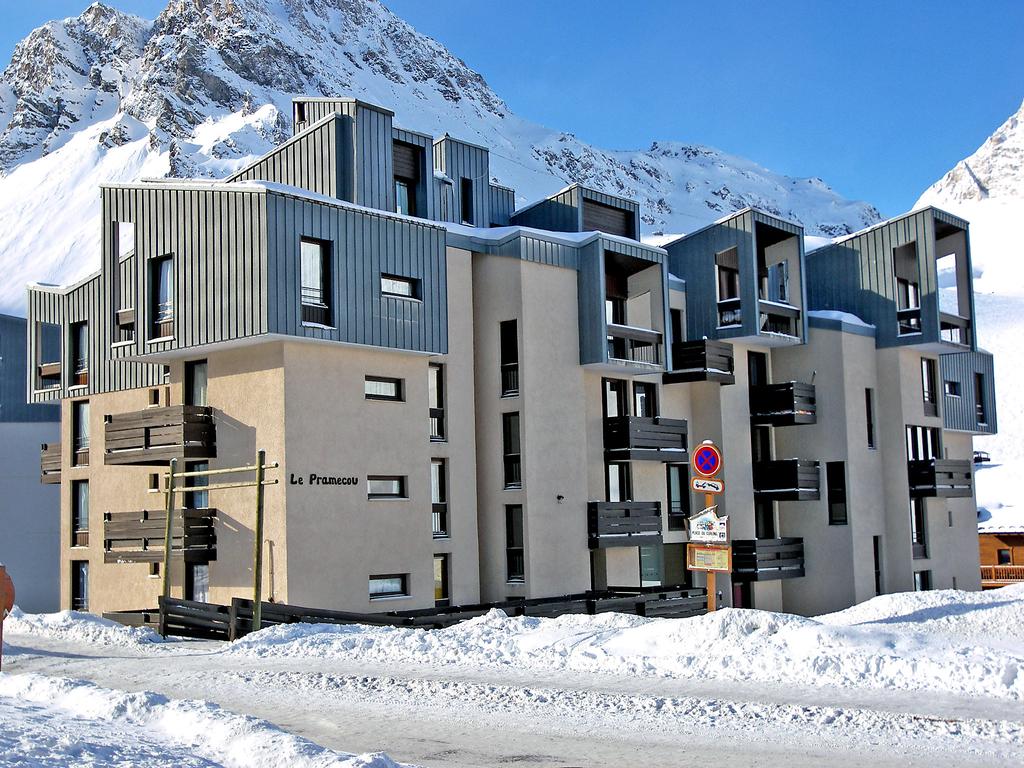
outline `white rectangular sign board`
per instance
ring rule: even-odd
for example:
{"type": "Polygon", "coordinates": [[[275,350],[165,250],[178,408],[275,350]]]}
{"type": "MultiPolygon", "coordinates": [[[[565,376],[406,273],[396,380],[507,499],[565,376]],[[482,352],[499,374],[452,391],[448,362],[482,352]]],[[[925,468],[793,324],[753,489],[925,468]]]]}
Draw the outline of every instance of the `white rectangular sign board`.
{"type": "Polygon", "coordinates": [[[717,507],[713,506],[689,518],[689,541],[697,543],[723,544],[729,542],[728,516],[717,516],[717,507]]]}

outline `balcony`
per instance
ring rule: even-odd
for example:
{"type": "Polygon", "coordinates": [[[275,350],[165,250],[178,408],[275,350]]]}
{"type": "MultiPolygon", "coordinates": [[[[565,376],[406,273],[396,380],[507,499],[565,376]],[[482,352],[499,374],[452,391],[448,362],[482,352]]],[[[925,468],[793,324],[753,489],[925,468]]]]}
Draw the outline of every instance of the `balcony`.
{"type": "Polygon", "coordinates": [[[662,333],[649,329],[639,328],[611,323],[607,323],[606,327],[609,362],[648,367],[653,370],[663,367],[662,341],[662,333]]]}
{"type": "Polygon", "coordinates": [[[719,328],[738,327],[742,325],[743,316],[742,318],[741,300],[738,296],[721,300],[717,302],[717,323],[719,328]]]}
{"type": "Polygon", "coordinates": [[[162,465],[174,458],[188,460],[216,458],[215,424],[210,406],[180,406],[156,407],[129,413],[106,416],[104,463],[118,465],[162,465]]]}
{"type": "Polygon", "coordinates": [[[940,312],[940,338],[944,342],[961,346],[969,347],[971,343],[970,322],[969,318],[944,312],[940,312]]]}
{"type": "MultiPolygon", "coordinates": [[[[150,563],[163,561],[164,555],[164,543],[166,532],[166,510],[153,511],[104,513],[104,563],[150,563]]],[[[214,509],[179,509],[174,512],[171,547],[174,554],[180,553],[186,563],[208,563],[216,559],[216,532],[214,522],[218,511],[214,509]]]]}
{"type": "Polygon", "coordinates": [[[662,542],[661,502],[599,502],[593,501],[588,503],[588,521],[589,547],[593,549],[622,546],[637,546],[662,542]]]}
{"type": "Polygon", "coordinates": [[[46,389],[57,388],[61,387],[62,364],[58,361],[43,363],[37,366],[37,371],[38,379],[36,388],[40,390],[46,389]]]}
{"type": "Polygon", "coordinates": [[[432,534],[433,538],[446,538],[449,536],[448,523],[448,507],[447,503],[435,503],[432,504],[432,534]]]}
{"type": "Polygon", "coordinates": [[[1024,565],[981,565],[981,585],[983,589],[987,589],[1000,587],[1020,582],[1024,582],[1024,565]]]}
{"type": "Polygon", "coordinates": [[[971,460],[931,459],[929,460],[909,460],[908,465],[908,475],[911,497],[965,498],[973,496],[971,460]]]}
{"type": "Polygon", "coordinates": [[[779,426],[799,425],[816,423],[816,393],[814,385],[798,382],[783,383],[754,386],[750,388],[750,408],[752,424],[779,426]]]}
{"type": "Polygon", "coordinates": [[[921,321],[921,311],[919,307],[914,307],[897,310],[898,335],[903,336],[907,335],[918,334],[922,332],[921,321]]]}
{"type": "Polygon", "coordinates": [[[59,484],[61,481],[61,471],[62,467],[61,456],[61,443],[41,444],[40,467],[40,482],[46,484],[59,484]]]}
{"type": "Polygon", "coordinates": [[[656,417],[637,417],[621,416],[604,419],[604,443],[606,458],[610,460],[642,460],[682,462],[687,461],[687,420],[656,417]]]}
{"type": "Polygon", "coordinates": [[[677,342],[672,343],[672,361],[673,369],[663,375],[663,383],[667,384],[704,381],[710,381],[722,384],[735,384],[733,347],[730,343],[708,340],[697,341],[677,342]]]}
{"type": "Polygon", "coordinates": [[[758,303],[759,315],[758,334],[779,335],[790,337],[800,337],[800,311],[797,307],[787,304],[764,299],[760,299],[758,303]]]}
{"type": "Polygon", "coordinates": [[[820,498],[820,481],[819,462],[796,459],[788,459],[753,463],[753,485],[756,498],[764,500],[787,501],[817,500],[820,498]]]}
{"type": "Polygon", "coordinates": [[[803,577],[805,573],[804,552],[804,543],[802,538],[777,538],[773,539],[735,540],[732,543],[733,553],[733,581],[768,581],[803,577]]]}

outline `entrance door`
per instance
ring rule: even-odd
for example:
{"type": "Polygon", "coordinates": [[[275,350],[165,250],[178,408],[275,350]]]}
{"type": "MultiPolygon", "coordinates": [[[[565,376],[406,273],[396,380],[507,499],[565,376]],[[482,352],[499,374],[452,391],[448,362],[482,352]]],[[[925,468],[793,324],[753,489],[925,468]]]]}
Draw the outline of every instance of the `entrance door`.
{"type": "Polygon", "coordinates": [[[748,351],[748,368],[749,386],[752,387],[768,384],[768,372],[767,355],[762,352],[748,351]]]}

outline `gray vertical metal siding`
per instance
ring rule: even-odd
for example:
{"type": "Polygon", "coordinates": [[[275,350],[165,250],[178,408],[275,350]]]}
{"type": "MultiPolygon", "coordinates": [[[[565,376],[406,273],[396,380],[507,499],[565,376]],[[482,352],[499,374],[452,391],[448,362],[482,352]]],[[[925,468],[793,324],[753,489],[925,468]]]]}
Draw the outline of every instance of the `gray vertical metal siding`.
{"type": "Polygon", "coordinates": [[[628,235],[636,240],[640,239],[639,221],[640,217],[640,207],[638,202],[618,196],[605,193],[591,188],[580,186],[579,189],[581,198],[580,213],[581,230],[583,225],[583,205],[589,200],[607,206],[625,211],[631,214],[632,226],[632,232],[628,235]]]}
{"type": "Polygon", "coordinates": [[[353,117],[357,108],[358,102],[350,98],[329,99],[323,98],[299,98],[293,100],[293,135],[299,133],[335,112],[353,117]],[[302,122],[296,120],[296,105],[301,102],[305,106],[306,120],[302,122]]]}
{"type": "Polygon", "coordinates": [[[470,178],[473,182],[474,226],[487,227],[490,221],[489,203],[490,199],[489,153],[487,149],[445,135],[434,143],[434,155],[435,167],[453,180],[453,204],[444,220],[458,223],[462,222],[461,199],[461,178],[470,178]]]}
{"type": "Polygon", "coordinates": [[[600,240],[596,240],[579,249],[578,290],[578,304],[580,351],[580,361],[582,365],[607,362],[607,330],[606,325],[604,249],[600,240]]]}
{"type": "Polygon", "coordinates": [[[490,226],[494,227],[509,226],[510,218],[514,210],[514,202],[515,194],[513,189],[504,186],[491,183],[489,187],[489,198],[490,226]]]}
{"type": "Polygon", "coordinates": [[[431,220],[438,220],[438,197],[435,187],[437,182],[433,174],[434,167],[433,160],[433,139],[429,135],[393,126],[392,131],[393,140],[419,147],[421,151],[420,183],[416,203],[419,217],[431,220]]]}
{"type": "Polygon", "coordinates": [[[445,231],[438,226],[341,207],[321,204],[273,192],[267,196],[270,287],[268,293],[269,332],[303,337],[436,353],[447,353],[447,300],[445,231]],[[299,243],[303,235],[332,243],[332,328],[302,325],[299,286],[299,243]],[[420,280],[421,301],[381,296],[380,279],[382,272],[420,280]]]}
{"type": "Polygon", "coordinates": [[[943,408],[943,420],[945,429],[964,431],[980,434],[996,434],[998,427],[995,388],[994,365],[992,354],[982,351],[942,354],[939,358],[940,371],[944,389],[946,381],[954,381],[960,384],[961,397],[955,397],[944,393],[943,408]],[[983,426],[977,423],[975,404],[975,373],[983,374],[985,389],[982,395],[987,420],[987,424],[983,426]]]}
{"type": "Polygon", "coordinates": [[[557,193],[524,209],[514,212],[509,221],[515,225],[525,226],[552,231],[569,232],[579,232],[582,228],[582,213],[578,185],[573,185],[557,193]]]}
{"type": "Polygon", "coordinates": [[[55,406],[29,404],[26,387],[26,376],[34,373],[30,357],[27,353],[28,338],[27,321],[23,318],[0,314],[0,423],[58,421],[60,417],[59,408],[55,406]]]}
{"type": "Polygon", "coordinates": [[[387,211],[395,211],[395,195],[392,156],[392,112],[371,108],[360,103],[355,116],[355,156],[354,160],[355,192],[354,203],[387,211]]]}

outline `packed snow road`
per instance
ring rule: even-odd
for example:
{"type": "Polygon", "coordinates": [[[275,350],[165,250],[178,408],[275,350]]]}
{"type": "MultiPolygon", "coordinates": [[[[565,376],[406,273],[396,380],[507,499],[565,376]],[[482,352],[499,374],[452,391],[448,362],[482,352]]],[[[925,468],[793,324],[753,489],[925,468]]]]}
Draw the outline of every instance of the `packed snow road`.
{"type": "MultiPolygon", "coordinates": [[[[729,611],[690,620],[648,620],[617,615],[512,620],[496,613],[440,632],[358,627],[296,626],[267,629],[238,643],[156,642],[151,634],[67,615],[14,617],[8,626],[7,673],[0,680],[0,720],[21,721],[8,687],[23,674],[90,679],[103,688],[154,692],[171,699],[200,699],[268,721],[255,730],[277,727],[335,755],[383,750],[396,761],[427,766],[620,766],[629,762],[657,766],[713,761],[724,766],[791,765],[963,766],[1022,763],[1024,754],[1024,622],[1024,589],[1009,589],[983,594],[939,592],[884,597],[845,612],[812,620],[757,611],[729,611]]],[[[235,753],[216,765],[263,765],[235,753]]],[[[208,704],[189,702],[201,712],[224,712],[208,704]]]]}

